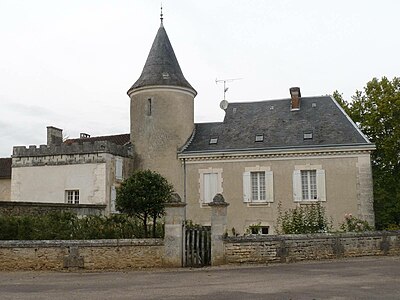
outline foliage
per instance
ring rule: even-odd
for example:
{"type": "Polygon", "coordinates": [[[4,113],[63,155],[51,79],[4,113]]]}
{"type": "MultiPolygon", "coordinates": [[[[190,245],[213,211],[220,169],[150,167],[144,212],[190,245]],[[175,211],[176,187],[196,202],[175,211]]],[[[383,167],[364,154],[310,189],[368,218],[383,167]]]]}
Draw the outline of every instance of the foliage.
{"type": "Polygon", "coordinates": [[[359,232],[372,231],[373,229],[369,224],[367,221],[360,219],[356,217],[352,216],[352,214],[345,214],[345,218],[344,222],[340,224],[340,230],[347,232],[359,232]]]}
{"type": "Polygon", "coordinates": [[[372,155],[372,160],[374,191],[374,206],[376,222],[376,227],[379,229],[387,228],[390,224],[396,225],[400,225],[400,78],[395,78],[391,81],[384,77],[381,80],[374,78],[367,84],[363,91],[356,91],[351,101],[345,101],[340,93],[336,91],[333,96],[338,101],[367,137],[376,145],[376,149],[372,155]]]}
{"type": "Polygon", "coordinates": [[[141,170],[134,173],[122,183],[120,188],[117,189],[116,206],[118,210],[131,216],[135,216],[142,221],[145,237],[148,237],[148,221],[151,217],[153,221],[153,237],[155,236],[156,230],[156,219],[164,215],[165,211],[165,204],[171,200],[173,188],[164,177],[157,173],[149,170],[141,170]]]}
{"type": "Polygon", "coordinates": [[[246,234],[258,234],[260,231],[261,227],[261,223],[256,223],[258,224],[253,224],[249,225],[249,226],[246,230],[246,234]]]}
{"type": "Polygon", "coordinates": [[[319,233],[323,233],[331,231],[332,226],[325,215],[325,209],[318,201],[318,203],[307,205],[302,205],[293,209],[290,209],[282,213],[281,207],[281,203],[278,204],[278,213],[277,226],[276,230],[278,234],[300,234],[319,233]]]}
{"type": "MultiPolygon", "coordinates": [[[[125,215],[114,215],[109,217],[101,216],[94,216],[78,217],[74,214],[67,212],[54,212],[45,215],[35,216],[0,216],[0,240],[50,240],[93,239],[111,239],[134,238],[141,238],[145,236],[142,226],[137,218],[132,217],[125,215]]],[[[158,224],[157,231],[157,236],[162,236],[163,229],[161,224],[158,224]]]]}

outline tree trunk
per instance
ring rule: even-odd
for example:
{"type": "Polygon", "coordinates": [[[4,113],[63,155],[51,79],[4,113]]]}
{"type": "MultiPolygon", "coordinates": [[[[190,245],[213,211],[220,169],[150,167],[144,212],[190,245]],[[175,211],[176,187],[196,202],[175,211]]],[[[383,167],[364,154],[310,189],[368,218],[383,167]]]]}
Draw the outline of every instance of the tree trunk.
{"type": "Polygon", "coordinates": [[[154,239],[156,236],[156,223],[157,215],[156,212],[153,216],[153,232],[152,234],[154,239]]]}
{"type": "Polygon", "coordinates": [[[144,237],[146,238],[148,237],[148,233],[147,222],[148,216],[146,212],[144,215],[143,221],[144,229],[144,237]]]}

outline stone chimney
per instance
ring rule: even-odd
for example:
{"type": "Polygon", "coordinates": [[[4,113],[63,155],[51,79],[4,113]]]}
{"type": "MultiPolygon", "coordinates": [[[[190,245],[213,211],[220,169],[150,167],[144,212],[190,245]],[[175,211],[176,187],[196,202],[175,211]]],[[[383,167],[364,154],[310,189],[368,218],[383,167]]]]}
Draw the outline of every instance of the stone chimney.
{"type": "Polygon", "coordinates": [[[48,126],[47,129],[47,146],[55,145],[59,145],[62,144],[63,140],[63,138],[62,131],[64,130],[52,126],[48,126]]]}
{"type": "Polygon", "coordinates": [[[301,95],[300,88],[298,87],[292,87],[291,89],[290,87],[291,103],[291,110],[299,110],[300,108],[300,101],[301,95]]]}

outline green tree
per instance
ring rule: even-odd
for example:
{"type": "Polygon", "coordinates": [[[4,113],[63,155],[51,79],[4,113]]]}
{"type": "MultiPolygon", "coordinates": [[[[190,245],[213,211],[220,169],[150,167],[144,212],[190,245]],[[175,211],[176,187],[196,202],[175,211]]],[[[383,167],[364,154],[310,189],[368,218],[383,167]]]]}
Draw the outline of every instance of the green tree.
{"type": "Polygon", "coordinates": [[[145,237],[148,237],[148,222],[151,217],[153,221],[153,237],[155,237],[156,231],[156,219],[164,215],[165,209],[165,204],[171,200],[173,188],[164,177],[157,173],[149,170],[141,170],[134,173],[122,183],[120,188],[117,189],[116,206],[118,210],[129,215],[138,217],[143,223],[145,237]]]}
{"type": "Polygon", "coordinates": [[[357,91],[353,97],[351,102],[345,101],[340,93],[335,91],[333,95],[364,133],[376,146],[376,150],[372,155],[372,161],[374,185],[374,205],[376,221],[376,227],[379,229],[387,228],[390,224],[400,225],[400,78],[394,78],[390,81],[385,76],[381,79],[373,78],[366,86],[363,91],[357,91]]]}

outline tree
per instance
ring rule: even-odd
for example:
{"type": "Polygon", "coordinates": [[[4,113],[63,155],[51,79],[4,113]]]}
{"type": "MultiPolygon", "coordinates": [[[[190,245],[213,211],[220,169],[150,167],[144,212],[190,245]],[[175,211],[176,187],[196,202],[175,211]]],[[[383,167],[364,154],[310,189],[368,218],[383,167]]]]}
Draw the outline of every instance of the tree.
{"type": "Polygon", "coordinates": [[[386,228],[392,224],[400,225],[400,78],[395,78],[391,81],[384,77],[381,80],[374,78],[367,84],[363,91],[357,91],[352,98],[352,102],[345,101],[340,93],[335,91],[333,96],[342,106],[349,115],[357,124],[364,133],[376,146],[376,150],[372,155],[372,161],[374,185],[374,205],[376,220],[376,228],[381,229],[386,228]]]}
{"type": "Polygon", "coordinates": [[[141,170],[134,173],[122,183],[120,188],[117,189],[116,208],[120,211],[129,215],[138,217],[143,223],[145,237],[148,237],[148,221],[151,217],[153,221],[153,232],[152,236],[155,237],[156,231],[156,219],[164,215],[165,209],[165,204],[171,200],[173,188],[164,177],[157,173],[149,170],[141,170]]]}

